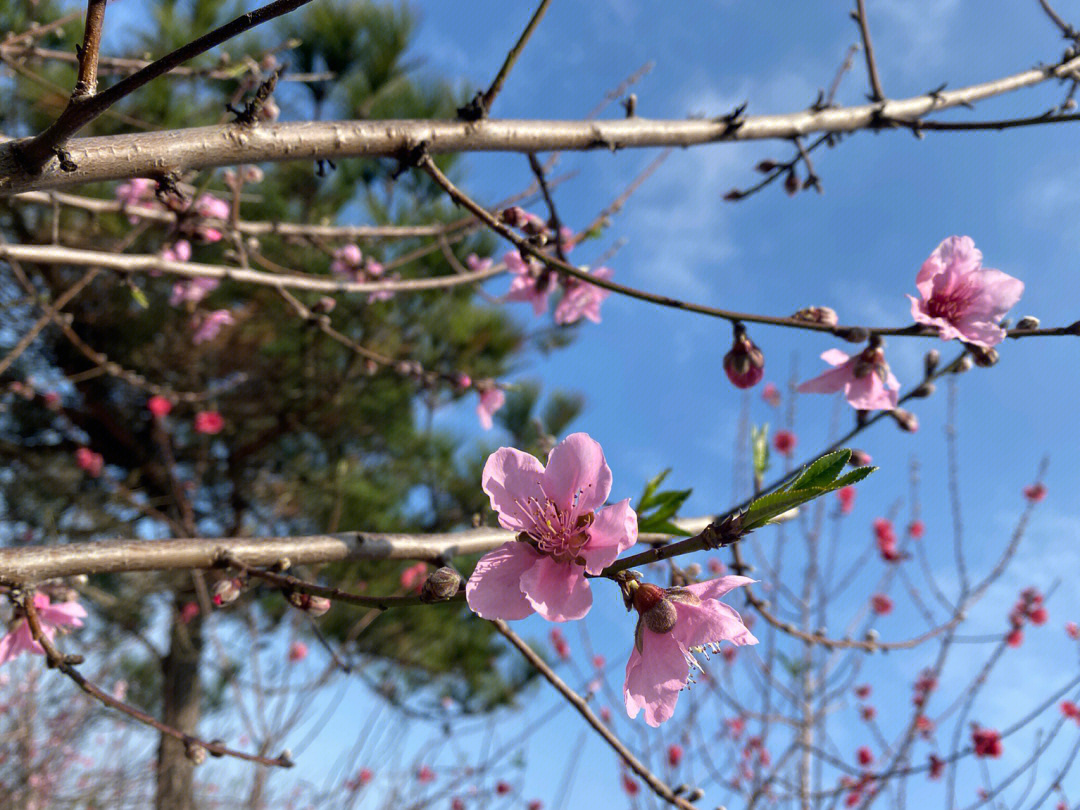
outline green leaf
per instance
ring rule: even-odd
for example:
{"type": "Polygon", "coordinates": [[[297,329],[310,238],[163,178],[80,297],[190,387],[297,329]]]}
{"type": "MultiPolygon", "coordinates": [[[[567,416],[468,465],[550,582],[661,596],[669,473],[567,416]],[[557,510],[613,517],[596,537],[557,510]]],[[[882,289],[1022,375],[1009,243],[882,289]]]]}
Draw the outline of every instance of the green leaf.
{"type": "Polygon", "coordinates": [[[832,484],[851,458],[851,450],[842,449],[821,457],[812,463],[790,486],[789,490],[796,490],[814,487],[826,487],[832,484]]]}
{"type": "Polygon", "coordinates": [[[751,437],[752,459],[754,474],[760,479],[768,469],[770,464],[770,454],[768,442],[769,425],[767,423],[759,428],[751,426],[751,437]]]}
{"type": "Polygon", "coordinates": [[[743,516],[741,527],[744,532],[748,532],[760,527],[791,509],[809,501],[828,491],[824,489],[816,488],[810,490],[788,491],[780,491],[768,494],[752,502],[743,516]]]}
{"type": "Polygon", "coordinates": [[[663,521],[655,523],[651,521],[644,525],[639,522],[639,533],[651,533],[666,534],[674,536],[683,537],[689,536],[690,533],[671,522],[667,521],[663,521]]]}
{"type": "Polygon", "coordinates": [[[141,309],[146,309],[149,307],[149,302],[144,292],[137,286],[133,284],[130,287],[132,297],[141,309]]]}
{"type": "Polygon", "coordinates": [[[834,482],[831,489],[837,489],[857,483],[878,469],[876,466],[866,466],[857,468],[834,482]]]}
{"type": "Polygon", "coordinates": [[[658,489],[660,485],[671,471],[671,468],[667,468],[647,482],[636,507],[635,511],[640,512],[651,507],[653,502],[651,500],[654,494],[658,489]]]}

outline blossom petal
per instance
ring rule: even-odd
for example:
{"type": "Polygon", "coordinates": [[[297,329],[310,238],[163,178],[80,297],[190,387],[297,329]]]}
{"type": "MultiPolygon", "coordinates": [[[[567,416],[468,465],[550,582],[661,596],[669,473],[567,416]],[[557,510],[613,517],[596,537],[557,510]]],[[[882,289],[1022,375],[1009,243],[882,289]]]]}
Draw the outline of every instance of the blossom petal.
{"type": "Polygon", "coordinates": [[[566,512],[581,514],[595,511],[603,505],[611,490],[612,476],[600,445],[585,433],[574,433],[567,437],[551,451],[544,477],[544,489],[549,499],[566,512]]]}
{"type": "Polygon", "coordinates": [[[706,599],[697,606],[673,600],[677,616],[677,620],[672,632],[677,641],[687,648],[728,641],[740,646],[757,643],[757,639],[753,636],[743,622],[740,615],[733,608],[714,599],[706,599]]]}
{"type": "Polygon", "coordinates": [[[483,618],[513,620],[525,618],[533,613],[533,609],[522,591],[521,581],[524,573],[536,564],[541,556],[527,543],[510,541],[482,557],[478,562],[466,585],[466,600],[471,610],[483,618]]]}
{"type": "Polygon", "coordinates": [[[521,532],[532,530],[532,521],[522,505],[531,497],[545,499],[543,490],[544,468],[535,457],[513,448],[501,447],[487,459],[482,476],[482,489],[489,497],[492,508],[498,512],[500,525],[511,531],[521,532]]]}
{"type": "Polygon", "coordinates": [[[734,589],[756,582],[753,578],[742,576],[730,575],[688,585],[686,589],[690,591],[700,599],[719,599],[734,589]]]}
{"type": "Polygon", "coordinates": [[[655,728],[672,716],[680,691],[686,684],[689,673],[689,665],[682,649],[671,633],[657,634],[643,627],[642,634],[642,648],[640,652],[634,647],[628,661],[624,686],[624,698],[628,715],[634,719],[643,708],[647,724],[655,728]]]}
{"type": "Polygon", "coordinates": [[[561,563],[547,556],[539,556],[535,564],[522,573],[520,587],[529,603],[535,611],[549,621],[560,622],[583,618],[592,606],[592,593],[582,567],[574,563],[561,563]]]}
{"type": "Polygon", "coordinates": [[[853,376],[851,369],[846,365],[829,370],[818,376],[800,384],[796,390],[801,393],[830,393],[842,390],[853,376]]]}
{"type": "Polygon", "coordinates": [[[626,499],[603,509],[596,513],[594,522],[589,529],[589,541],[582,550],[581,555],[585,560],[585,567],[589,574],[598,575],[606,567],[614,562],[618,555],[635,544],[637,540],[637,515],[630,505],[630,500],[626,499]]]}
{"type": "Polygon", "coordinates": [[[877,373],[870,373],[860,378],[853,377],[845,391],[846,398],[851,406],[859,410],[891,410],[898,406],[898,391],[887,388],[877,373]]]}
{"type": "Polygon", "coordinates": [[[820,355],[820,359],[833,366],[840,366],[848,362],[851,358],[851,356],[839,349],[834,348],[826,351],[820,355]]]}

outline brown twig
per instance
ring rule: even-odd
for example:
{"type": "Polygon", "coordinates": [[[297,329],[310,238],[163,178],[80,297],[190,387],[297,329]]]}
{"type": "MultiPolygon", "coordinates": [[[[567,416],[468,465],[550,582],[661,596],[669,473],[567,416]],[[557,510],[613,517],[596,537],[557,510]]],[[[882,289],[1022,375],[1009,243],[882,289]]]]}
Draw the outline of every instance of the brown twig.
{"type": "Polygon", "coordinates": [[[661,780],[630,752],[626,747],[592,711],[584,699],[565,683],[529,645],[522,639],[502,620],[492,620],[492,624],[555,689],[562,695],[602,738],[606,741],[629,768],[635,773],[661,798],[674,806],[687,810],[696,810],[694,805],[674,792],[666,783],[661,780]]]}
{"type": "Polygon", "coordinates": [[[103,24],[107,0],[87,0],[87,8],[83,43],[78,55],[78,65],[77,78],[72,96],[73,99],[82,99],[96,94],[98,65],[103,24]]]}
{"type": "MultiPolygon", "coordinates": [[[[249,12],[168,54],[118,82],[99,94],[74,96],[66,109],[50,127],[30,141],[19,145],[17,153],[25,171],[31,174],[38,172],[70,137],[118,102],[154,79],[166,74],[174,68],[248,30],[306,4],[312,0],[277,0],[258,9],[249,12]]],[[[103,16],[105,0],[90,0],[91,8],[99,2],[103,16]]],[[[95,47],[93,66],[95,78],[97,56],[95,47]]],[[[83,71],[83,61],[89,60],[80,60],[80,79],[83,71]]],[[[97,35],[100,39],[100,21],[97,35]]]]}
{"type": "Polygon", "coordinates": [[[537,8],[517,41],[508,53],[500,69],[488,89],[471,103],[458,112],[465,120],[476,120],[487,116],[496,97],[513,67],[538,24],[545,14],[551,0],[541,0],[537,8]]]}
{"type": "Polygon", "coordinates": [[[67,656],[61,653],[45,633],[33,603],[33,592],[28,592],[20,603],[33,639],[44,649],[49,666],[57,669],[69,678],[87,694],[104,704],[165,735],[175,738],[191,748],[202,748],[212,755],[227,756],[266,766],[277,767],[291,767],[293,763],[286,754],[271,758],[235,750],[216,742],[205,741],[171,727],[144,712],[117,699],[88,680],[78,670],[75,665],[81,662],[81,656],[67,656]]]}
{"type": "Polygon", "coordinates": [[[865,7],[865,0],[856,0],[856,9],[852,15],[855,19],[860,29],[867,66],[869,82],[871,90],[870,97],[871,101],[879,102],[885,99],[876,63],[865,7]]]}

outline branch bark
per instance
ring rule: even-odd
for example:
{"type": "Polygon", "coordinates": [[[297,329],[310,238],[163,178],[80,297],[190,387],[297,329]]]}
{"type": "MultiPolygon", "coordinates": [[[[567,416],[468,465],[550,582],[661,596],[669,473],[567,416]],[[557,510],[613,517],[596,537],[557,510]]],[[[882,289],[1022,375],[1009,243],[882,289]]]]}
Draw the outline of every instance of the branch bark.
{"type": "MultiPolygon", "coordinates": [[[[15,152],[28,148],[28,140],[0,143],[0,196],[38,189],[69,188],[86,183],[255,162],[329,159],[376,156],[403,157],[422,145],[431,154],[467,152],[522,152],[688,146],[724,141],[787,139],[816,132],[848,132],[892,126],[917,127],[920,116],[990,98],[1057,78],[1068,77],[1080,68],[1080,56],[1055,65],[1029,70],[977,85],[872,104],[771,115],[695,120],[654,120],[639,118],[605,121],[487,120],[473,122],[417,120],[294,122],[247,127],[228,125],[149,133],[75,139],[66,145],[67,172],[53,161],[36,173],[27,173],[15,152]]],[[[113,88],[93,98],[104,99],[113,88]]]]}

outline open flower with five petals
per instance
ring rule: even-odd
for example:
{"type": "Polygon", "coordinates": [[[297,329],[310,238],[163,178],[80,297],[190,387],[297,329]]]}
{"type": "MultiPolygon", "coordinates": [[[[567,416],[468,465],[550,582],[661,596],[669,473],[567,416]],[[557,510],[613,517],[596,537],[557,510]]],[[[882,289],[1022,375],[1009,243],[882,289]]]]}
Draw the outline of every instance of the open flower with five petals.
{"type": "Polygon", "coordinates": [[[592,594],[585,573],[597,575],[637,541],[637,517],[627,499],[604,508],[613,480],[600,445],[585,433],[573,433],[552,449],[546,467],[529,454],[505,446],[488,457],[481,481],[503,528],[519,533],[518,539],[506,543],[480,559],[466,586],[466,598],[471,609],[483,618],[511,620],[524,618],[535,612],[549,620],[558,622],[583,618],[592,605],[592,594]]]}

